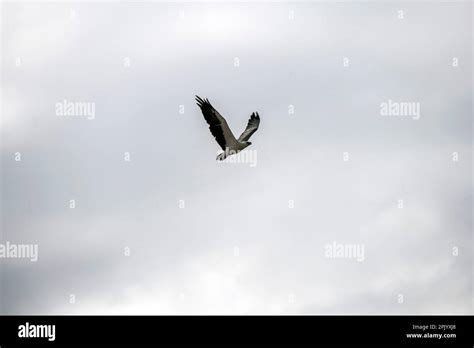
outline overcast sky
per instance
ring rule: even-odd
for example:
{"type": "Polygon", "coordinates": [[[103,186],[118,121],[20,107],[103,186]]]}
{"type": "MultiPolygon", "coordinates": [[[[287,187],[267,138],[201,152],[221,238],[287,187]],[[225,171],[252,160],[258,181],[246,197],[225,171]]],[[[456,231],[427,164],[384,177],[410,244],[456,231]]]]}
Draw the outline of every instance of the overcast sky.
{"type": "Polygon", "coordinates": [[[472,6],[469,2],[309,3],[61,3],[3,3],[2,17],[2,211],[1,242],[38,244],[39,261],[1,258],[1,314],[321,314],[472,313],[473,286],[472,257],[472,6]],[[258,111],[262,122],[248,150],[257,154],[257,165],[215,162],[218,148],[194,100],[194,94],[209,98],[239,136],[252,112],[258,111]],[[325,246],[332,243],[364,245],[364,260],[325,257],[325,246]],[[380,104],[388,101],[418,103],[420,116],[381,116],[380,104]],[[93,103],[96,117],[56,115],[56,104],[64,101],[93,103]],[[124,161],[124,152],[130,152],[130,162],[124,161]]]}

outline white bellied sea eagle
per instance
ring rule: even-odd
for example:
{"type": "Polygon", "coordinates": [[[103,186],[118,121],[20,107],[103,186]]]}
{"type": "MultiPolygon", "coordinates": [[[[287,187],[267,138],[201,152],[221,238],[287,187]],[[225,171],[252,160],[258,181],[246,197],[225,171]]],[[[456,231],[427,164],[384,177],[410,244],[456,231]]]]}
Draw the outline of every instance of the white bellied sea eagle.
{"type": "Polygon", "coordinates": [[[220,115],[218,111],[211,105],[208,99],[203,99],[198,96],[196,96],[197,105],[201,108],[204,118],[208,124],[211,133],[224,152],[223,152],[217,156],[216,160],[222,161],[227,157],[236,154],[252,144],[249,139],[258,129],[260,122],[259,114],[255,112],[251,115],[246,128],[242,134],[236,139],[229,127],[224,117],[220,115]]]}

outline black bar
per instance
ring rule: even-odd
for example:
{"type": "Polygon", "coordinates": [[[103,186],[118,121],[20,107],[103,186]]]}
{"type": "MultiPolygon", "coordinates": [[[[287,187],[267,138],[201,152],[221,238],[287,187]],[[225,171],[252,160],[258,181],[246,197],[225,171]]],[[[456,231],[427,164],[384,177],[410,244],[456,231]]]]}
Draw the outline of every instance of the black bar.
{"type": "Polygon", "coordinates": [[[302,344],[326,344],[333,345],[366,344],[417,345],[432,346],[436,345],[473,347],[474,340],[472,332],[474,328],[472,316],[0,316],[0,346],[4,348],[21,345],[97,344],[101,345],[112,344],[142,345],[147,344],[283,344],[291,345],[302,344]],[[32,325],[55,325],[54,342],[46,337],[19,337],[20,328],[24,336],[28,328],[33,335],[38,327],[32,329],[32,325]],[[406,337],[413,334],[421,334],[422,337],[406,337]],[[432,335],[442,335],[441,339],[432,335]]]}

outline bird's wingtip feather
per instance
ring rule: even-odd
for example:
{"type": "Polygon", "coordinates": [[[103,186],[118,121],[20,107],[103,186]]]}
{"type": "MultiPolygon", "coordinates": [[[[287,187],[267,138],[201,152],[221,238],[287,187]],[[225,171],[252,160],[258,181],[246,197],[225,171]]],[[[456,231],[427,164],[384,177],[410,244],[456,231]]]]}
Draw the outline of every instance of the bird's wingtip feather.
{"type": "Polygon", "coordinates": [[[195,99],[198,105],[199,106],[201,107],[204,103],[203,99],[197,95],[196,94],[195,99]]]}

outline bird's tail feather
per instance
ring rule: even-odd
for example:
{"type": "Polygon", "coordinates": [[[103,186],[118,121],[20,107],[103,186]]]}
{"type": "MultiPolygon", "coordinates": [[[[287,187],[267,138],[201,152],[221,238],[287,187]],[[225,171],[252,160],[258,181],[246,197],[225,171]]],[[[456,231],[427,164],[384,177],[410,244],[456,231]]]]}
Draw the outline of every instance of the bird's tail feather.
{"type": "Polygon", "coordinates": [[[222,161],[225,160],[227,156],[227,152],[225,151],[221,153],[216,157],[217,162],[218,161],[222,161]]]}

